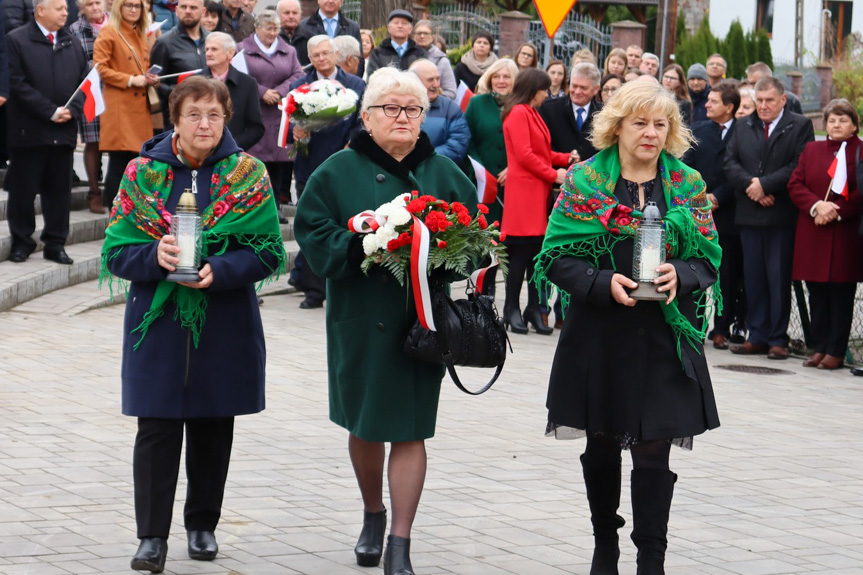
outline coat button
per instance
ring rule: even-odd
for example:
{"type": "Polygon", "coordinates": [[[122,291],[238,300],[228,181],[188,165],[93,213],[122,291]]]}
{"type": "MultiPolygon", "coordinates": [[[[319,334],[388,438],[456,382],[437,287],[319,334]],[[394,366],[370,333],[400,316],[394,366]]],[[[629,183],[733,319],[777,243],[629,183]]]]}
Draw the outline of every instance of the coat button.
{"type": "Polygon", "coordinates": [[[696,270],[696,266],[694,264],[690,263],[689,266],[694,272],[696,270]]]}
{"type": "Polygon", "coordinates": [[[594,275],[595,271],[593,268],[588,268],[586,272],[587,275],[590,276],[594,275]]]}
{"type": "Polygon", "coordinates": [[[378,331],[383,332],[385,331],[385,327],[383,323],[378,323],[377,326],[378,331]]]}
{"type": "Polygon", "coordinates": [[[378,174],[376,177],[376,181],[380,183],[384,182],[386,178],[384,174],[378,174]]]}

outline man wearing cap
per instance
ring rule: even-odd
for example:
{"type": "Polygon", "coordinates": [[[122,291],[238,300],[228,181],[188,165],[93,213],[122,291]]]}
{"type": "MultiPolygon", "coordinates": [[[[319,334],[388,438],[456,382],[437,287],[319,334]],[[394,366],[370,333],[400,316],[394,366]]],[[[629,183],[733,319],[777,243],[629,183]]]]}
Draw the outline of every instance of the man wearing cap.
{"type": "Polygon", "coordinates": [[[695,63],[689,67],[687,74],[687,84],[692,101],[693,108],[692,117],[692,124],[707,120],[707,115],[705,106],[709,92],[708,87],[709,78],[705,66],[699,63],[695,63]]]}
{"type": "Polygon", "coordinates": [[[368,63],[368,78],[379,68],[394,65],[401,70],[407,70],[414,61],[427,57],[426,51],[415,43],[410,37],[412,29],[413,16],[408,10],[396,9],[389,13],[387,29],[390,37],[385,39],[370,53],[368,63]]]}
{"type": "MultiPolygon", "coordinates": [[[[309,17],[302,20],[298,27],[292,43],[297,51],[297,55],[301,65],[306,68],[310,63],[307,45],[308,40],[314,36],[324,34],[332,39],[338,36],[346,35],[354,37],[362,46],[362,40],[360,34],[360,27],[358,23],[348,18],[341,12],[342,0],[317,0],[319,10],[309,17]]],[[[362,79],[365,69],[365,63],[361,57],[357,74],[362,79]]]]}

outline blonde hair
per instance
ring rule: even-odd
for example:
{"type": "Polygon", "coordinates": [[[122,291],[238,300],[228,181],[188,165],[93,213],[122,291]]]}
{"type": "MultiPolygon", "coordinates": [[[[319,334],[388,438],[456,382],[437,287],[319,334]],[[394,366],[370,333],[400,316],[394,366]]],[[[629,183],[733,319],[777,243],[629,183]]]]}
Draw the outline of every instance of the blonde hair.
{"type": "MultiPolygon", "coordinates": [[[[122,24],[124,21],[122,17],[122,9],[124,5],[128,0],[114,0],[109,18],[108,25],[119,32],[122,28],[122,24]]],[[[146,34],[149,23],[149,14],[148,3],[141,0],[141,7],[138,20],[135,25],[135,32],[139,35],[142,40],[146,41],[146,34]]]]}
{"type": "Polygon", "coordinates": [[[626,51],[621,48],[615,48],[609,53],[604,62],[603,75],[610,73],[608,68],[610,60],[613,58],[617,58],[623,61],[624,65],[624,74],[628,66],[628,61],[626,51]]]}
{"type": "Polygon", "coordinates": [[[380,99],[388,94],[410,95],[415,96],[423,108],[423,119],[430,107],[427,89],[413,72],[402,71],[394,67],[383,67],[374,72],[370,78],[362,100],[361,112],[367,112],[370,106],[377,105],[380,99]]]}
{"type": "Polygon", "coordinates": [[[501,58],[492,64],[482,75],[478,81],[477,86],[476,95],[492,93],[490,84],[492,76],[498,72],[503,68],[507,68],[511,74],[513,85],[519,71],[515,62],[509,58],[501,58]]]}
{"type": "Polygon", "coordinates": [[[695,140],[690,130],[683,122],[677,102],[673,94],[654,82],[631,82],[623,85],[593,119],[593,129],[590,140],[597,149],[605,149],[619,142],[619,137],[616,133],[625,119],[635,114],[649,112],[658,113],[666,117],[669,123],[664,150],[675,157],[681,157],[690,147],[695,140]]]}

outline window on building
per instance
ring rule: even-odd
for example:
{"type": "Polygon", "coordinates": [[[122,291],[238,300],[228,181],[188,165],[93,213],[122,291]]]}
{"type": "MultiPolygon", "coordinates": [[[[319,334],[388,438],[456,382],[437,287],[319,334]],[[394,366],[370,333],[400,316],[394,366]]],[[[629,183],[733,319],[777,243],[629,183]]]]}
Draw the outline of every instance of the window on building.
{"type": "Polygon", "coordinates": [[[763,28],[768,34],[772,36],[774,9],[775,0],[757,0],[757,8],[756,25],[757,29],[763,28]]]}
{"type": "Polygon", "coordinates": [[[849,1],[828,1],[825,6],[829,12],[829,21],[825,16],[824,39],[824,50],[826,59],[830,59],[842,54],[845,39],[851,34],[851,24],[852,18],[853,2],[849,1]]]}

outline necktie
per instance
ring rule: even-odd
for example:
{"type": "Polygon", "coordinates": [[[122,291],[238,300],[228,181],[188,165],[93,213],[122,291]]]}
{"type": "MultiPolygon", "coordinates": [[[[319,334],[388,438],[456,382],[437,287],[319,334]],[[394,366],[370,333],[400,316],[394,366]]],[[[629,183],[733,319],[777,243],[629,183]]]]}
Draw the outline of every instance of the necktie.
{"type": "Polygon", "coordinates": [[[765,122],[764,125],[765,140],[768,140],[769,138],[769,127],[771,123],[769,122],[765,122]]]}
{"type": "Polygon", "coordinates": [[[725,128],[726,129],[724,124],[716,124],[720,134],[720,139],[724,139],[725,128]]]}
{"type": "Polygon", "coordinates": [[[54,40],[54,35],[51,33],[50,32],[47,36],[47,38],[52,44],[53,46],[54,40]]]}
{"type": "Polygon", "coordinates": [[[335,35],[335,19],[331,18],[325,19],[325,23],[327,35],[332,39],[335,35]]]}
{"type": "Polygon", "coordinates": [[[585,111],[584,108],[579,107],[578,109],[577,107],[577,125],[579,130],[581,130],[583,125],[584,121],[583,115],[585,111]]]}
{"type": "Polygon", "coordinates": [[[396,50],[400,59],[403,57],[406,49],[406,45],[396,46],[396,50]]]}

